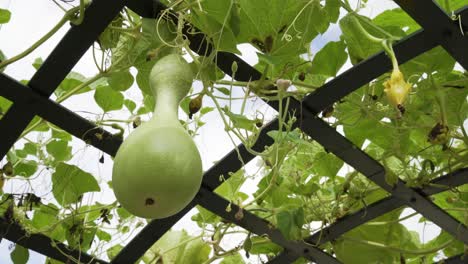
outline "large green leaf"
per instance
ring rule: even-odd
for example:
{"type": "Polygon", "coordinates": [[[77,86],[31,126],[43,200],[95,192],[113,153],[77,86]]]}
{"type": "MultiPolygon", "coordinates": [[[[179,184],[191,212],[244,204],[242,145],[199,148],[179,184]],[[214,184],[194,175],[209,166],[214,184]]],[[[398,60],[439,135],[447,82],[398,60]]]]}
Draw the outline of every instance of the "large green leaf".
{"type": "Polygon", "coordinates": [[[73,165],[68,164],[64,163],[59,163],[57,166],[55,171],[52,175],[52,191],[54,196],[58,203],[64,206],[73,203],[78,202],[82,195],[88,192],[97,192],[101,190],[94,176],[73,165]]]}
{"type": "Polygon", "coordinates": [[[23,149],[17,149],[16,151],[16,155],[21,158],[25,158],[28,156],[26,155],[31,155],[35,156],[37,153],[37,145],[34,143],[28,142],[24,145],[23,149]]]}
{"type": "Polygon", "coordinates": [[[38,209],[34,210],[34,215],[31,223],[34,228],[48,236],[58,241],[63,241],[65,238],[65,231],[62,226],[57,223],[61,220],[57,217],[59,213],[59,210],[54,204],[50,203],[46,205],[41,205],[38,209]]]}
{"type": "MultiPolygon", "coordinates": [[[[54,92],[57,97],[60,98],[64,95],[70,92],[75,88],[76,88],[84,83],[84,82],[88,79],[81,74],[76,72],[70,72],[67,76],[60,84],[58,88],[54,92]]],[[[82,86],[81,89],[73,91],[75,95],[78,94],[85,93],[91,90],[91,86],[82,86]]]]}
{"type": "Polygon", "coordinates": [[[276,244],[272,242],[268,238],[260,236],[252,236],[250,239],[252,243],[251,249],[250,249],[249,253],[252,254],[271,254],[271,253],[275,254],[280,251],[281,251],[282,248],[276,244]]]}
{"type": "MultiPolygon", "coordinates": [[[[380,51],[383,50],[382,46],[378,43],[373,42],[368,39],[359,29],[357,25],[359,19],[355,16],[359,15],[354,14],[349,14],[342,18],[339,23],[342,33],[342,37],[345,41],[347,45],[351,61],[353,65],[358,63],[363,60],[380,51]]],[[[381,33],[376,30],[365,23],[359,22],[362,26],[368,32],[372,35],[376,37],[383,37],[381,33]]],[[[360,16],[361,20],[366,20],[371,23],[367,17],[360,16]]]]}
{"type": "Polygon", "coordinates": [[[439,72],[444,72],[444,73],[452,71],[455,64],[455,60],[441,47],[437,47],[433,49],[420,55],[406,63],[401,66],[402,70],[405,74],[405,76],[420,75],[424,73],[430,74],[436,71],[439,72]]]}
{"type": "Polygon", "coordinates": [[[48,153],[54,157],[55,161],[66,161],[70,159],[71,159],[72,155],[71,151],[72,147],[68,145],[68,141],[60,140],[53,140],[46,145],[46,149],[48,153]]]}
{"type": "Polygon", "coordinates": [[[124,247],[118,244],[116,245],[115,245],[108,249],[107,252],[106,252],[109,259],[113,259],[123,248],[124,247]]]}
{"type": "Polygon", "coordinates": [[[162,263],[176,263],[181,264],[202,263],[207,260],[208,260],[211,249],[211,247],[204,242],[201,238],[195,238],[187,234],[187,231],[176,231],[172,230],[168,232],[155,243],[145,255],[145,258],[154,259],[157,255],[162,259],[162,263]],[[175,245],[179,245],[178,247],[174,248],[175,245]]]}
{"type": "Polygon", "coordinates": [[[3,9],[0,8],[0,24],[4,24],[9,22],[11,17],[11,12],[9,10],[3,9]]]}
{"type": "Polygon", "coordinates": [[[98,40],[100,45],[104,50],[114,48],[117,46],[121,33],[122,32],[114,28],[118,28],[122,27],[123,23],[123,19],[121,15],[118,15],[110,24],[112,27],[107,27],[101,35],[100,35],[98,40]]]}
{"type": "Polygon", "coordinates": [[[314,157],[314,163],[313,169],[317,174],[318,175],[323,176],[327,176],[333,178],[337,175],[338,171],[340,170],[344,163],[343,161],[331,153],[321,152],[314,157]]]}
{"type": "Polygon", "coordinates": [[[18,163],[16,163],[14,167],[14,171],[15,175],[25,177],[29,177],[33,175],[37,170],[38,166],[37,162],[33,160],[23,160],[18,163]]]}
{"type": "Polygon", "coordinates": [[[29,258],[29,251],[28,249],[23,247],[20,245],[17,244],[16,243],[15,248],[11,253],[11,260],[12,260],[14,264],[25,264],[28,262],[29,258]]]}
{"type": "Polygon", "coordinates": [[[246,199],[248,196],[240,192],[239,191],[240,188],[245,181],[246,179],[242,169],[231,175],[230,178],[223,182],[215,191],[218,194],[232,201],[238,201],[239,197],[242,200],[246,199]]]}
{"type": "Polygon", "coordinates": [[[467,6],[467,4],[466,0],[448,0],[450,1],[444,0],[436,0],[437,3],[442,7],[449,13],[465,6],[467,6]],[[446,4],[448,3],[449,5],[447,6],[446,4]]]}
{"type": "MultiPolygon", "coordinates": [[[[411,233],[402,225],[398,223],[397,224],[375,225],[367,225],[361,226],[350,231],[344,235],[344,238],[337,240],[333,245],[334,251],[338,259],[344,263],[397,263],[400,259],[400,253],[383,248],[374,246],[366,243],[366,241],[369,241],[384,245],[388,245],[397,248],[401,248],[409,250],[413,250],[418,249],[419,242],[419,238],[411,233]]],[[[381,222],[382,218],[379,219],[381,222]]]]}
{"type": "Polygon", "coordinates": [[[314,74],[318,74],[325,75],[331,77],[336,75],[339,69],[343,66],[347,59],[347,53],[345,52],[346,44],[342,41],[337,42],[330,42],[316,54],[312,62],[311,73],[314,74]]]}
{"type": "Polygon", "coordinates": [[[99,86],[98,88],[97,86],[94,96],[94,98],[97,104],[106,112],[122,109],[124,101],[124,97],[122,93],[114,90],[109,86],[99,86]]]}
{"type": "Polygon", "coordinates": [[[277,227],[287,239],[292,240],[298,240],[302,238],[301,231],[303,226],[305,222],[304,211],[302,207],[293,209],[282,211],[276,214],[276,223],[277,227]]]}
{"type": "Polygon", "coordinates": [[[323,33],[328,28],[329,22],[327,18],[327,13],[318,1],[292,0],[285,1],[275,0],[260,0],[256,1],[240,0],[241,11],[240,16],[241,21],[240,34],[237,39],[242,42],[247,41],[251,42],[258,47],[275,56],[288,55],[297,55],[305,52],[312,39],[320,33],[323,33]],[[270,44],[268,38],[272,39],[270,44]]]}
{"type": "Polygon", "coordinates": [[[222,51],[226,51],[234,53],[239,53],[236,46],[236,35],[239,34],[239,26],[240,22],[239,17],[239,7],[235,1],[227,0],[207,0],[205,1],[191,0],[193,6],[192,10],[193,12],[190,18],[191,23],[205,33],[217,49],[222,51]]]}
{"type": "Polygon", "coordinates": [[[108,82],[110,87],[115,90],[118,91],[124,91],[131,87],[134,81],[134,79],[131,73],[128,70],[126,71],[113,72],[108,78],[108,82]]]}
{"type": "Polygon", "coordinates": [[[224,258],[223,259],[220,263],[221,264],[241,264],[245,263],[244,260],[241,255],[237,252],[224,258]]]}
{"type": "Polygon", "coordinates": [[[374,18],[373,21],[376,25],[388,30],[395,28],[399,30],[402,28],[407,28],[405,32],[407,34],[412,33],[420,28],[420,26],[405,12],[399,8],[395,8],[397,9],[387,10],[383,12],[374,18]]]}
{"type": "Polygon", "coordinates": [[[207,224],[215,224],[219,222],[221,218],[215,214],[202,207],[198,206],[196,206],[198,213],[192,216],[191,219],[193,221],[197,222],[198,226],[202,227],[207,224]]]}

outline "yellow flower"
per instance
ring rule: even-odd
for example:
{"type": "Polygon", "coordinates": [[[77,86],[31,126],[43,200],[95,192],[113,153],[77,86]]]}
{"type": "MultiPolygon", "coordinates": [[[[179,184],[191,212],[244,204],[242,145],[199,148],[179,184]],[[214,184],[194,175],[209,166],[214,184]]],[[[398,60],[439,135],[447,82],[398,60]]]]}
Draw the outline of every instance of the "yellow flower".
{"type": "Polygon", "coordinates": [[[399,69],[394,69],[391,75],[390,79],[384,82],[384,87],[385,87],[384,91],[386,94],[390,103],[395,107],[400,108],[410,92],[411,88],[411,84],[406,82],[403,75],[399,69]]]}

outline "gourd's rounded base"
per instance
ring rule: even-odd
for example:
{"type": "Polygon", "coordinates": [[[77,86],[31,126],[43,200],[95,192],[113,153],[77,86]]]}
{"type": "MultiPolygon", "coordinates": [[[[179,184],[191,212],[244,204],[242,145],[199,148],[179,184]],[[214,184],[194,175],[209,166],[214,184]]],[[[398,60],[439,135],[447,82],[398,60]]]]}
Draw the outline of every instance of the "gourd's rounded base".
{"type": "Polygon", "coordinates": [[[198,150],[191,137],[186,133],[182,127],[158,127],[148,122],[137,128],[127,137],[115,156],[112,179],[114,192],[117,199],[123,207],[131,213],[139,217],[157,219],[169,217],[177,213],[189,204],[199,190],[203,176],[201,159],[198,150]]]}

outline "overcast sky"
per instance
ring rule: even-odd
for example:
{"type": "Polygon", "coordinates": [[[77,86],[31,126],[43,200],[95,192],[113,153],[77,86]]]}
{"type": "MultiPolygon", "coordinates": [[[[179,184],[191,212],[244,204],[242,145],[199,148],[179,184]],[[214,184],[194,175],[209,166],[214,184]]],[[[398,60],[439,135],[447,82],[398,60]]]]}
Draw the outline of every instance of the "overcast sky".
{"type": "MultiPolygon", "coordinates": [[[[10,57],[31,46],[31,44],[41,37],[56,24],[63,14],[50,0],[0,0],[0,7],[9,9],[12,13],[12,18],[10,22],[0,28],[0,50],[10,57]]],[[[101,152],[91,147],[87,147],[82,141],[74,139],[73,143],[75,154],[72,163],[76,165],[98,177],[103,192],[91,195],[90,199],[111,203],[115,198],[111,190],[107,188],[106,182],[111,179],[112,162],[107,155],[105,164],[98,163],[101,152]]],[[[204,171],[208,169],[213,162],[217,160],[234,147],[224,132],[219,116],[215,111],[206,116],[207,123],[200,132],[200,136],[195,139],[203,158],[204,171]]],[[[24,59],[8,67],[6,73],[14,78],[19,80],[31,78],[35,71],[31,65],[35,58],[42,57],[44,60],[67,30],[67,26],[33,53],[24,59]]],[[[64,105],[81,115],[92,120],[96,120],[97,116],[83,112],[101,113],[103,111],[94,103],[91,92],[87,94],[73,97],[65,102],[64,105]]],[[[323,35],[312,42],[312,51],[316,52],[329,41],[335,41],[339,39],[340,31],[338,26],[334,25],[323,35]]],[[[74,70],[88,77],[94,76],[97,72],[89,52],[77,64],[74,70]]],[[[370,1],[369,8],[362,11],[365,15],[374,16],[386,9],[395,7],[393,1],[370,1]]],[[[247,45],[242,45],[238,48],[243,52],[243,58],[252,65],[258,61],[254,49],[247,45]]],[[[0,263],[11,263],[8,248],[11,244],[4,239],[0,245],[0,263]]],[[[183,221],[177,224],[177,228],[185,228],[191,233],[199,232],[198,227],[190,221],[190,217],[185,217],[183,221]]],[[[421,231],[423,225],[417,224],[418,216],[406,221],[411,229],[421,231]]],[[[257,109],[265,111],[269,108],[265,106],[258,102],[248,104],[248,108],[252,113],[257,109]]],[[[426,229],[425,236],[425,241],[438,234],[437,228],[426,229]]],[[[138,101],[138,88],[135,86],[126,94],[138,101]]],[[[32,255],[29,263],[43,263],[43,256],[32,255]]],[[[45,185],[44,189],[38,188],[40,192],[47,192],[49,184],[44,184],[44,180],[38,180],[33,183],[45,185]]],[[[5,187],[5,191],[12,191],[20,187],[11,183],[5,187]]],[[[122,112],[117,112],[108,117],[122,117],[122,112]]],[[[254,189],[243,188],[243,191],[252,193],[254,189]]],[[[270,117],[274,114],[273,110],[268,110],[270,117]]],[[[241,96],[241,92],[237,89],[237,94],[241,96]]],[[[351,66],[347,64],[342,70],[351,66]]],[[[234,105],[235,110],[240,106],[234,105]]],[[[250,186],[255,186],[255,184],[246,184],[250,186]]],[[[205,104],[211,104],[206,100],[205,104]]]]}

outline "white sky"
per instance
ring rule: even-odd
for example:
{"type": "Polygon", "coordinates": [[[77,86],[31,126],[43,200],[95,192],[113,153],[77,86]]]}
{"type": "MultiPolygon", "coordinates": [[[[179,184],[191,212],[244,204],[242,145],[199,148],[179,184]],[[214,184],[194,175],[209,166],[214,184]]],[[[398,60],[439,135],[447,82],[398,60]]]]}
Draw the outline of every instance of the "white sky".
{"type": "MultiPolygon", "coordinates": [[[[8,8],[12,13],[12,21],[0,27],[0,50],[10,57],[31,46],[31,44],[41,37],[56,24],[63,14],[50,0],[0,0],[0,8],[8,8]]],[[[211,112],[202,120],[208,123],[201,129],[200,134],[195,140],[203,158],[204,171],[208,169],[214,161],[218,160],[234,147],[224,132],[223,126],[216,112],[211,112]]],[[[107,188],[106,182],[111,179],[112,161],[106,154],[104,165],[98,162],[101,152],[91,147],[86,146],[80,140],[74,139],[73,144],[75,154],[72,163],[98,177],[102,191],[87,198],[109,203],[115,199],[111,190],[107,188]]],[[[35,70],[31,65],[35,58],[41,57],[45,59],[68,29],[66,25],[52,38],[26,58],[8,67],[5,73],[16,79],[30,79],[35,70]]],[[[65,102],[64,105],[81,115],[94,121],[98,116],[82,112],[103,113],[91,97],[93,93],[83,95],[75,96],[65,102]]],[[[321,37],[312,42],[312,52],[316,52],[329,41],[335,41],[339,39],[340,30],[338,26],[333,26],[321,37]]],[[[73,69],[89,78],[97,73],[89,51],[73,69]]],[[[373,17],[383,10],[397,6],[391,1],[370,1],[369,7],[361,12],[373,17]]],[[[240,45],[239,48],[243,53],[244,60],[253,65],[257,62],[255,50],[248,45],[240,45]]],[[[177,229],[183,228],[193,234],[200,231],[188,216],[176,225],[177,229]]],[[[0,263],[11,263],[8,248],[11,243],[3,240],[0,246],[0,263]]],[[[258,102],[248,104],[246,108],[253,113],[256,109],[267,112],[270,117],[275,114],[271,109],[258,102]]],[[[417,223],[418,217],[414,217],[404,222],[412,230],[417,230],[423,236],[422,225],[417,223]]],[[[426,227],[424,234],[426,241],[437,235],[438,227],[426,227]]],[[[45,257],[36,255],[31,255],[29,263],[43,263],[45,257]]],[[[138,94],[136,84],[126,94],[138,101],[138,94]]],[[[25,188],[23,184],[10,184],[4,187],[7,192],[20,188],[25,188]]],[[[107,118],[126,118],[129,116],[122,116],[122,112],[117,111],[107,118]]],[[[44,181],[37,179],[33,184],[51,186],[44,181]]],[[[251,194],[255,187],[242,190],[251,194]]],[[[38,188],[40,192],[48,192],[47,188],[38,188]]],[[[341,71],[341,72],[350,67],[349,61],[341,71]]],[[[234,238],[231,244],[236,245],[239,240],[234,238]]],[[[213,104],[205,99],[204,105],[213,104]]],[[[240,105],[233,105],[234,109],[238,109],[240,105]]],[[[257,185],[253,183],[244,185],[253,186],[257,185]]],[[[409,213],[413,210],[406,210],[405,214],[409,213]]],[[[242,96],[241,92],[237,91],[238,95],[242,96]]],[[[255,162],[249,166],[255,167],[255,162]]]]}

